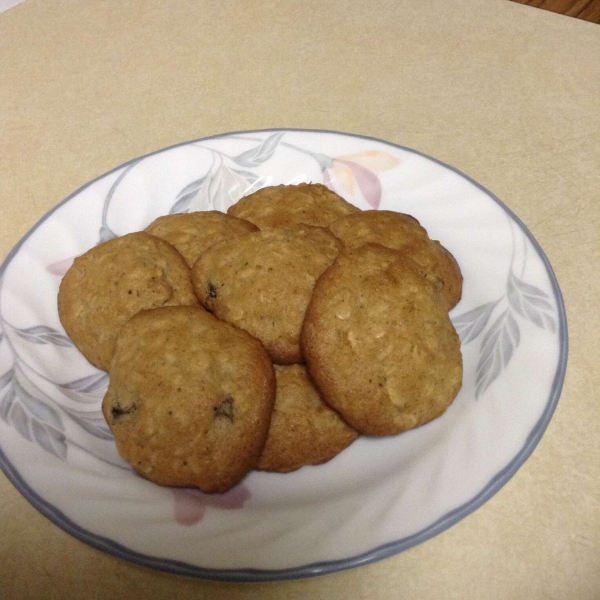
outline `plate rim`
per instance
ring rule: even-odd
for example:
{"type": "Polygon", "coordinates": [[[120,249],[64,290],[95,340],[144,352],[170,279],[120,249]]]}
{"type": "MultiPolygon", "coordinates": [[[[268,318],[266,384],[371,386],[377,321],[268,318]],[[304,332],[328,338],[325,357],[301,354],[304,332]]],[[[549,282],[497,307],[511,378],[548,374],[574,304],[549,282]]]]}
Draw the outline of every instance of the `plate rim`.
{"type": "Polygon", "coordinates": [[[521,219],[493,193],[459,169],[421,151],[372,136],[324,129],[294,128],[266,128],[226,132],[174,144],[128,160],[82,185],[43,215],[21,238],[9,252],[0,266],[0,280],[25,241],[58,209],[96,182],[133,163],[158,154],[194,143],[245,134],[288,132],[331,134],[376,142],[418,155],[448,169],[466,180],[488,196],[513,220],[527,237],[546,269],[557,306],[559,357],[549,396],[542,413],[521,448],[507,465],[493,476],[478,494],[416,534],[387,543],[350,558],[319,562],[283,569],[220,569],[200,567],[183,562],[136,552],[106,537],[92,533],[78,525],[52,504],[48,502],[27,484],[5,453],[0,439],[0,468],[23,497],[41,514],[68,534],[93,547],[125,561],[158,571],[208,580],[228,582],[260,582],[297,580],[346,570],[388,558],[426,541],[448,529],[482,506],[510,480],[533,453],[551,421],[563,388],[567,367],[569,348],[567,316],[562,292],[551,264],[542,247],[521,219]]]}

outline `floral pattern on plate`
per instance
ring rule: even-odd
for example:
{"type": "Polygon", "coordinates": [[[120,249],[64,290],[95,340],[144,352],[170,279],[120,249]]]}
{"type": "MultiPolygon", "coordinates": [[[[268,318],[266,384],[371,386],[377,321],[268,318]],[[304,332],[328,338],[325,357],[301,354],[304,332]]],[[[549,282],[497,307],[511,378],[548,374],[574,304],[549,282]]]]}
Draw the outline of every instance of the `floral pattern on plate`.
{"type": "Polygon", "coordinates": [[[476,508],[511,477],[539,440],[557,403],[565,373],[567,345],[566,322],[561,295],[547,259],[527,229],[498,199],[460,173],[414,151],[377,140],[332,132],[276,130],[228,134],[184,144],[131,161],[79,190],[43,218],[6,259],[0,274],[0,465],[22,493],[55,523],[87,542],[128,560],[168,571],[226,580],[258,580],[300,577],[347,568],[391,555],[440,532],[476,508]],[[60,326],[56,309],[57,285],[75,257],[99,242],[142,228],[161,214],[217,209],[224,211],[243,196],[269,184],[321,181],[362,209],[391,209],[413,214],[456,255],[465,277],[463,301],[450,314],[462,341],[465,370],[464,388],[447,414],[433,423],[398,437],[380,440],[362,439],[330,463],[283,476],[255,472],[229,493],[214,497],[196,491],[159,488],[137,476],[118,455],[100,409],[109,376],[91,367],[79,354],[60,326]],[[100,519],[70,496],[88,498],[107,515],[100,519]],[[379,524],[357,537],[354,532],[365,521],[379,524]],[[204,538],[212,540],[211,553],[197,547],[204,538]],[[182,537],[182,526],[196,535],[182,537]]]}

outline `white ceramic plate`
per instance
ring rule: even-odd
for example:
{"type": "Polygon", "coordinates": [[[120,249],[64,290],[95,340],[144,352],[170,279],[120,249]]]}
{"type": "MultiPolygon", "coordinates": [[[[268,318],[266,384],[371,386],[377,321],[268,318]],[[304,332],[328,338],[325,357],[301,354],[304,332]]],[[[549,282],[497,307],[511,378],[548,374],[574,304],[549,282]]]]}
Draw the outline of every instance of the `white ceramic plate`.
{"type": "Polygon", "coordinates": [[[566,368],[567,332],[564,307],[559,288],[545,254],[521,221],[489,192],[456,170],[417,152],[375,139],[325,131],[272,130],[227,134],[180,145],[132,161],[86,185],[47,214],[12,251],[1,268],[0,311],[0,459],[3,470],[23,495],[42,513],[73,536],[116,556],[154,569],[218,580],[249,581],[299,578],[349,568],[387,557],[428,539],[465,517],[497,492],[528,457],[543,434],[559,398],[566,368]],[[229,493],[211,496],[196,491],[161,488],[139,477],[119,457],[99,409],[109,377],[90,366],[65,335],[57,316],[56,297],[61,277],[75,257],[101,241],[146,227],[157,216],[173,212],[227,208],[245,194],[270,184],[323,181],[362,209],[390,209],[412,214],[456,256],[464,274],[464,298],[450,314],[462,340],[465,385],[446,415],[423,427],[392,438],[361,439],[329,463],[284,475],[254,472],[229,493]]]}

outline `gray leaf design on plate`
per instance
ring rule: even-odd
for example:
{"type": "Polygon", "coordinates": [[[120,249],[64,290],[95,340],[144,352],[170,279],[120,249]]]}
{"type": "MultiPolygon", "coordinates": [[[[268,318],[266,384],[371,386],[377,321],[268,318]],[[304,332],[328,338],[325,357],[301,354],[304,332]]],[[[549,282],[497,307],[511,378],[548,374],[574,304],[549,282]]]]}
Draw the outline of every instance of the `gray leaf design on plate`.
{"type": "Polygon", "coordinates": [[[7,416],[7,421],[16,428],[19,433],[28,440],[32,441],[32,435],[29,429],[29,419],[21,405],[17,402],[13,402],[12,406],[7,416]]]}
{"type": "Polygon", "coordinates": [[[62,431],[63,427],[62,422],[58,414],[53,407],[32,395],[15,378],[14,385],[16,389],[17,397],[20,402],[30,415],[38,420],[62,431]]]}
{"type": "MultiPolygon", "coordinates": [[[[109,383],[109,375],[106,373],[97,373],[62,384],[56,384],[65,394],[74,400],[87,405],[99,405],[109,383]]],[[[112,433],[108,427],[100,409],[93,412],[89,412],[79,411],[72,408],[63,407],[73,421],[89,433],[101,439],[110,440],[114,439],[112,433]]]]}
{"type": "Polygon", "coordinates": [[[16,395],[14,385],[12,385],[12,377],[13,373],[10,370],[11,378],[8,380],[11,384],[8,390],[2,399],[0,403],[0,417],[6,422],[8,422],[8,415],[14,402],[16,395]]]}
{"type": "Polygon", "coordinates": [[[232,158],[238,164],[245,167],[256,167],[270,159],[273,155],[280,141],[284,134],[284,132],[278,132],[269,136],[259,145],[249,150],[243,152],[232,158]]]}
{"type": "Polygon", "coordinates": [[[473,340],[480,335],[488,322],[491,315],[499,300],[487,303],[472,310],[452,318],[452,322],[463,344],[466,344],[473,340]]]}
{"type": "Polygon", "coordinates": [[[98,244],[106,242],[117,237],[117,234],[112,231],[107,225],[101,225],[99,232],[99,239],[98,244]]]}
{"type": "Polygon", "coordinates": [[[206,177],[201,178],[196,180],[185,186],[178,194],[175,201],[168,214],[177,214],[189,212],[192,200],[202,185],[206,177]]]}
{"type": "Polygon", "coordinates": [[[0,417],[11,425],[27,440],[35,441],[48,451],[61,458],[66,458],[67,448],[61,419],[54,409],[29,393],[14,376],[9,390],[2,400],[0,407],[0,417]]]}
{"type": "Polygon", "coordinates": [[[520,341],[520,332],[518,324],[510,310],[506,309],[494,322],[490,327],[482,342],[480,357],[476,370],[476,398],[478,398],[500,374],[508,364],[520,341]]]}
{"type": "Polygon", "coordinates": [[[67,448],[64,435],[56,430],[45,426],[34,420],[31,423],[31,431],[36,442],[47,451],[65,460],[67,448]]]}
{"type": "Polygon", "coordinates": [[[234,204],[251,189],[253,183],[234,170],[224,165],[221,160],[219,166],[206,176],[196,193],[190,199],[189,210],[218,210],[225,212],[230,206],[234,204]]]}
{"type": "Polygon", "coordinates": [[[116,233],[108,226],[107,222],[109,206],[116,191],[122,181],[125,177],[143,158],[141,158],[132,162],[124,168],[112,185],[104,201],[102,212],[102,217],[101,226],[99,232],[99,240],[98,244],[105,242],[118,237],[116,233]]]}
{"type": "Polygon", "coordinates": [[[262,179],[257,175],[249,171],[238,169],[232,169],[233,171],[234,172],[240,175],[245,179],[251,184],[253,185],[262,179]]]}
{"type": "Polygon", "coordinates": [[[106,440],[113,440],[114,436],[108,427],[101,412],[99,415],[92,414],[84,416],[73,414],[73,412],[69,410],[69,415],[79,426],[92,435],[98,438],[106,440]]]}
{"type": "Polygon", "coordinates": [[[68,390],[76,392],[79,394],[90,394],[93,392],[104,391],[108,385],[109,379],[109,374],[103,372],[88,376],[65,383],[61,384],[56,384],[64,390],[68,390]]]}
{"type": "Polygon", "coordinates": [[[73,342],[66,336],[51,327],[38,325],[40,326],[36,326],[22,329],[16,328],[14,329],[17,335],[30,342],[36,344],[52,344],[57,346],[68,347],[73,346],[73,342]]]}
{"type": "Polygon", "coordinates": [[[11,384],[14,374],[14,373],[13,369],[10,369],[0,377],[0,390],[7,386],[10,382],[11,384]]]}
{"type": "Polygon", "coordinates": [[[507,293],[509,302],[518,314],[528,319],[541,328],[550,330],[553,334],[556,330],[556,325],[554,319],[550,314],[555,310],[547,294],[537,287],[527,283],[520,279],[511,271],[508,278],[508,286],[507,293]]]}

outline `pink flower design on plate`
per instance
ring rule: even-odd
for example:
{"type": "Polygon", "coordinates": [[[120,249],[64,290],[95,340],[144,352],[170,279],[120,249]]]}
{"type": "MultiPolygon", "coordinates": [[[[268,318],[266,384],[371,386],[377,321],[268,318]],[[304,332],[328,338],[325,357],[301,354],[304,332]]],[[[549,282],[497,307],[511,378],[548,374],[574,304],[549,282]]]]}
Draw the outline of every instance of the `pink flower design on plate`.
{"type": "Polygon", "coordinates": [[[246,501],[251,497],[251,494],[245,485],[241,484],[221,494],[206,494],[197,489],[189,488],[173,488],[174,500],[174,517],[176,522],[181,525],[193,525],[199,522],[203,517],[207,507],[229,510],[234,509],[241,509],[246,501]]]}
{"type": "Polygon", "coordinates": [[[46,266],[46,270],[50,273],[57,276],[63,277],[72,265],[75,257],[71,257],[66,259],[61,260],[46,266]]]}
{"type": "Polygon", "coordinates": [[[340,156],[332,159],[332,164],[323,170],[324,184],[331,189],[345,196],[356,199],[362,197],[369,205],[375,209],[379,207],[382,192],[381,183],[376,173],[390,170],[396,167],[400,161],[386,151],[374,150],[351,155],[340,156]]]}

